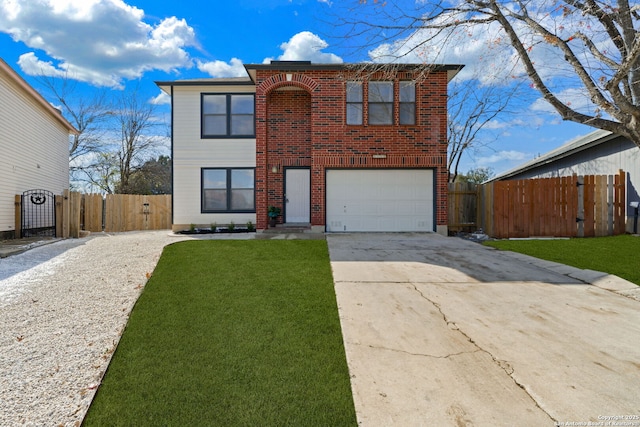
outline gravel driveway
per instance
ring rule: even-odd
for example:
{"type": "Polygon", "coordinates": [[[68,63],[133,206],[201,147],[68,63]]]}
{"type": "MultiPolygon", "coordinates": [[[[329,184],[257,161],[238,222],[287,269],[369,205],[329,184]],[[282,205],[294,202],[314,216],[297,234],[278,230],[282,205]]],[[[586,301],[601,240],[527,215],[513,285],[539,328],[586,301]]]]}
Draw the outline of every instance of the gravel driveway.
{"type": "Polygon", "coordinates": [[[134,304],[159,258],[164,246],[185,238],[169,236],[167,230],[161,231],[93,235],[87,238],[60,241],[0,260],[0,397],[0,425],[75,426],[80,424],[105,371],[134,304]]]}

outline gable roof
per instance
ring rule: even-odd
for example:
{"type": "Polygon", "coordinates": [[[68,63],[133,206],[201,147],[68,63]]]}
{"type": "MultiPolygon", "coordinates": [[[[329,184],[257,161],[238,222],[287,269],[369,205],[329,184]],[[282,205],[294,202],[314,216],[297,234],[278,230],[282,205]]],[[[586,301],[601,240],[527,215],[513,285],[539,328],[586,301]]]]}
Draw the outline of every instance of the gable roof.
{"type": "Polygon", "coordinates": [[[571,140],[559,147],[546,153],[539,157],[508,171],[494,177],[488,182],[509,178],[542,165],[550,163],[606,142],[619,136],[609,131],[598,129],[598,130],[571,140]]]}

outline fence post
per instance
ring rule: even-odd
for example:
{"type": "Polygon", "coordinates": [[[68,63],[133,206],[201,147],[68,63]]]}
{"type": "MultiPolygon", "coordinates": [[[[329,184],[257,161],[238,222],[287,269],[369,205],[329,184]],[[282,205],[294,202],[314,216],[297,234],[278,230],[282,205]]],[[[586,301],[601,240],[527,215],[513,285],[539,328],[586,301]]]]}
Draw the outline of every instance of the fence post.
{"type": "Polygon", "coordinates": [[[62,237],[63,233],[63,195],[55,195],[55,237],[62,237]]]}
{"type": "Polygon", "coordinates": [[[615,190],[615,205],[614,212],[615,220],[614,233],[617,235],[626,233],[626,203],[626,174],[621,168],[616,176],[615,174],[614,182],[615,190]]]}
{"type": "Polygon", "coordinates": [[[71,238],[79,238],[80,234],[80,218],[81,198],[81,194],[78,192],[71,192],[69,202],[70,206],[69,211],[69,234],[71,238]]]}
{"type": "Polygon", "coordinates": [[[578,176],[577,180],[578,200],[577,215],[576,219],[577,223],[577,237],[584,237],[584,222],[585,218],[584,201],[584,176],[578,176]]]}
{"type": "Polygon", "coordinates": [[[494,187],[495,183],[491,181],[491,183],[483,185],[483,194],[484,202],[483,217],[483,229],[486,235],[494,236],[494,187]]]}
{"type": "Polygon", "coordinates": [[[610,236],[614,235],[614,179],[613,175],[608,175],[607,184],[607,210],[608,222],[607,227],[608,235],[610,236]]]}
{"type": "Polygon", "coordinates": [[[15,195],[15,231],[14,229],[15,238],[19,238],[23,236],[21,236],[22,222],[22,195],[15,195]]]}
{"type": "Polygon", "coordinates": [[[62,210],[62,238],[69,238],[69,228],[70,200],[69,202],[70,194],[70,190],[66,189],[63,191],[62,210]]]}
{"type": "Polygon", "coordinates": [[[142,212],[143,216],[144,230],[148,230],[150,229],[149,218],[151,211],[149,199],[149,197],[145,195],[142,198],[142,212]]]}

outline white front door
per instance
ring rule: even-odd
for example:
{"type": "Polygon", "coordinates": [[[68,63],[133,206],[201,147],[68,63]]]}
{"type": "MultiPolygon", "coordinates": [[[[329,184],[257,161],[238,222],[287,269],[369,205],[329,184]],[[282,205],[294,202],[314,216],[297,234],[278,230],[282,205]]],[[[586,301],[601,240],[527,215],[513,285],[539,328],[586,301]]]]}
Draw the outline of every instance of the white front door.
{"type": "Polygon", "coordinates": [[[287,168],[285,171],[285,223],[310,223],[310,169],[301,169],[287,168]]]}

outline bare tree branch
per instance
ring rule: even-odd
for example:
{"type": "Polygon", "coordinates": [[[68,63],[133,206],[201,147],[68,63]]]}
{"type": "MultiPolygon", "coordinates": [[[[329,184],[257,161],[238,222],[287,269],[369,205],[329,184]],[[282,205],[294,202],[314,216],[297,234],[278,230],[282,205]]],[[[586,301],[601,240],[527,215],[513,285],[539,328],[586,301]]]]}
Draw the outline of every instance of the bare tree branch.
{"type": "Polygon", "coordinates": [[[102,90],[95,92],[89,97],[80,96],[76,87],[77,83],[68,76],[61,78],[55,78],[42,74],[37,78],[50,95],[62,108],[62,113],[79,132],[71,137],[69,147],[69,156],[71,173],[78,169],[74,161],[91,153],[97,153],[103,150],[104,137],[106,132],[105,125],[110,115],[111,105],[106,91],[102,90]]]}
{"type": "Polygon", "coordinates": [[[80,133],[70,138],[69,145],[70,176],[72,185],[78,186],[78,182],[86,183],[89,188],[105,193],[130,192],[129,180],[133,173],[149,159],[157,155],[153,150],[158,144],[162,136],[153,133],[165,123],[156,119],[154,106],[142,100],[137,89],[121,93],[113,100],[113,94],[102,90],[94,92],[89,96],[80,96],[76,82],[66,75],[62,80],[43,75],[38,80],[45,87],[54,101],[61,106],[64,115],[80,133]]]}
{"type": "Polygon", "coordinates": [[[151,132],[159,125],[153,121],[155,110],[153,105],[141,100],[138,91],[134,91],[127,93],[123,93],[116,103],[117,109],[115,117],[121,137],[117,155],[119,167],[119,181],[116,191],[120,193],[127,193],[131,192],[129,181],[136,168],[142,165],[149,156],[150,150],[158,145],[159,137],[151,132]]]}
{"type": "Polygon", "coordinates": [[[465,82],[452,82],[450,92],[450,99],[448,109],[448,159],[449,181],[454,183],[458,177],[460,162],[463,156],[470,150],[481,144],[486,145],[493,141],[479,141],[479,134],[500,114],[506,111],[512,99],[519,89],[519,85],[515,85],[509,89],[504,89],[491,86],[478,87],[470,80],[465,82]]]}
{"type": "Polygon", "coordinates": [[[445,35],[446,31],[452,32],[489,24],[498,24],[508,39],[527,75],[541,95],[564,119],[611,131],[626,137],[640,147],[640,9],[640,5],[630,5],[629,0],[566,0],[562,1],[486,0],[462,0],[457,3],[442,2],[421,2],[419,7],[405,5],[400,1],[388,1],[371,4],[361,0],[351,15],[342,16],[340,22],[348,27],[353,34],[368,37],[362,47],[372,49],[386,44],[386,57],[401,61],[403,56],[414,54],[417,49],[445,50],[453,47],[445,35]],[[562,100],[561,87],[580,88],[586,92],[594,107],[593,113],[578,110],[562,100]],[[544,68],[544,64],[536,62],[533,55],[544,47],[573,69],[572,75],[560,75],[544,68]]]}

